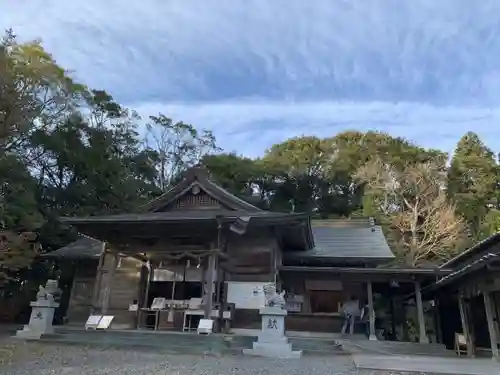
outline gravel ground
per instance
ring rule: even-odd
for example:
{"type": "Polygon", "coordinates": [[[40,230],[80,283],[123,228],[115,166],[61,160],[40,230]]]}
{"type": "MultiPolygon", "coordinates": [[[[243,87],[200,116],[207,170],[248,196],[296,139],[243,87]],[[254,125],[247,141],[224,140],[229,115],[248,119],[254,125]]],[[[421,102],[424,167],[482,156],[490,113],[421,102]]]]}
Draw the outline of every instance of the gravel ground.
{"type": "Polygon", "coordinates": [[[283,375],[404,375],[408,373],[377,371],[363,371],[359,372],[355,369],[352,359],[348,356],[337,356],[329,358],[307,356],[297,360],[277,360],[253,357],[235,356],[216,357],[210,356],[178,355],[164,355],[157,353],[138,351],[106,349],[106,350],[80,346],[62,346],[22,341],[0,336],[0,375],[104,375],[108,374],[119,375],[283,375]]]}
{"type": "Polygon", "coordinates": [[[0,364],[0,375],[102,375],[106,374],[125,375],[254,375],[328,375],[339,374],[352,375],[357,374],[354,368],[352,360],[347,356],[336,357],[328,359],[324,358],[305,357],[299,360],[276,360],[252,357],[236,356],[221,357],[182,355],[173,356],[124,350],[101,350],[78,346],[59,346],[35,343],[15,342],[11,340],[0,340],[0,347],[4,347],[3,356],[3,364],[0,364]]]}

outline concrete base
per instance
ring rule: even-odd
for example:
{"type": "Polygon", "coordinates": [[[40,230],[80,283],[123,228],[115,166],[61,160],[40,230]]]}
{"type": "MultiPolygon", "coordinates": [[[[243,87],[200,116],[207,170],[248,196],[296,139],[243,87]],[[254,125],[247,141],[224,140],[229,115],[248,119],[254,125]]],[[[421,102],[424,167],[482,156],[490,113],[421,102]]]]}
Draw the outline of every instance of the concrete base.
{"type": "Polygon", "coordinates": [[[54,312],[57,307],[59,307],[59,304],[52,301],[44,300],[42,301],[37,301],[30,304],[32,308],[29,324],[25,325],[23,329],[16,332],[16,337],[23,339],[40,339],[42,335],[54,333],[54,328],[52,324],[54,316],[54,312]]]}
{"type": "Polygon", "coordinates": [[[22,330],[18,330],[16,333],[15,338],[30,340],[38,340],[41,338],[44,333],[37,331],[35,331],[31,330],[28,326],[25,326],[22,330]]]}
{"type": "Polygon", "coordinates": [[[273,358],[285,359],[302,358],[302,351],[293,351],[290,343],[280,345],[269,343],[263,343],[255,342],[252,349],[243,349],[243,354],[246,355],[260,356],[264,357],[273,358]]]}
{"type": "Polygon", "coordinates": [[[287,311],[278,307],[270,307],[268,306],[260,310],[262,321],[262,328],[257,340],[253,345],[252,349],[243,349],[243,355],[250,355],[284,359],[295,358],[300,358],[302,355],[302,351],[293,351],[292,346],[285,335],[284,319],[287,314],[287,311]]]}

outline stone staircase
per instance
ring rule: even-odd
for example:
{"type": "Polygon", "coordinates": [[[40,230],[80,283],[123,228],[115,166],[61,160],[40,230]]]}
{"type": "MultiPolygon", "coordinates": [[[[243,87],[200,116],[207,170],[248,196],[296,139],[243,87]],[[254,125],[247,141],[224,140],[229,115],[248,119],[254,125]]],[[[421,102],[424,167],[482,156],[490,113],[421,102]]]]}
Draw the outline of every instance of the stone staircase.
{"type": "MultiPolygon", "coordinates": [[[[198,335],[194,333],[187,333],[167,331],[129,330],[85,331],[80,327],[56,326],[54,334],[43,336],[40,341],[53,344],[66,345],[80,345],[104,348],[120,348],[134,350],[154,351],[171,354],[230,355],[241,355],[243,350],[252,348],[252,343],[258,339],[255,335],[225,334],[198,335]]],[[[359,354],[388,355],[417,355],[439,357],[455,357],[454,352],[447,350],[442,344],[424,344],[405,342],[375,341],[348,338],[299,336],[292,333],[287,336],[294,350],[302,350],[304,355],[325,356],[359,354]]]]}
{"type": "MultiPolygon", "coordinates": [[[[65,326],[55,327],[56,333],[49,335],[45,335],[39,341],[50,344],[69,345],[79,345],[103,348],[117,348],[137,350],[153,351],[170,354],[228,355],[241,355],[243,349],[252,348],[252,343],[257,340],[257,336],[243,335],[226,335],[222,334],[200,335],[193,333],[188,333],[144,330],[137,331],[127,330],[118,330],[98,331],[90,330],[86,331],[80,328],[73,328],[65,326]]],[[[347,354],[334,339],[303,337],[290,337],[289,340],[294,350],[302,350],[304,355],[322,355],[326,356],[347,354]]]]}
{"type": "Polygon", "coordinates": [[[136,331],[116,330],[102,331],[66,330],[58,329],[55,334],[47,335],[43,336],[40,341],[53,344],[70,345],[83,345],[93,347],[153,351],[169,354],[190,354],[209,355],[236,354],[246,347],[251,346],[252,338],[247,338],[229,339],[223,335],[198,335],[195,333],[159,332],[147,331],[136,331]]]}

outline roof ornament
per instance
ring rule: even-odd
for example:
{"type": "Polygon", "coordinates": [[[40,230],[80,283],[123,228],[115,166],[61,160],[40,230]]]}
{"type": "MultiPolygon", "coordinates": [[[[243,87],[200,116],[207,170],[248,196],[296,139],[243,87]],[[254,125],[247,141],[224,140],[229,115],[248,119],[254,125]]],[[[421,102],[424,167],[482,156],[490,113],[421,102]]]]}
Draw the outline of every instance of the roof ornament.
{"type": "Polygon", "coordinates": [[[193,195],[198,195],[200,192],[200,186],[196,184],[192,187],[191,191],[193,195]]]}
{"type": "Polygon", "coordinates": [[[187,169],[183,174],[183,178],[187,180],[201,180],[208,179],[208,170],[202,166],[201,165],[197,165],[187,169]]]}

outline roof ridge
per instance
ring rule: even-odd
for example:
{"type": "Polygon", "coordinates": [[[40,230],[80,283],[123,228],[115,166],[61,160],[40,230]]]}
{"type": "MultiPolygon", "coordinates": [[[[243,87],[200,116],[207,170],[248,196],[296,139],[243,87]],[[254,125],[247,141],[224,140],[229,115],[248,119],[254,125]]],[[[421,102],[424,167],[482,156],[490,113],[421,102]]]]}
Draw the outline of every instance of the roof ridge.
{"type": "Polygon", "coordinates": [[[250,211],[262,211],[261,209],[242,199],[225,189],[215,181],[211,179],[209,172],[206,168],[197,166],[195,167],[189,168],[183,172],[181,181],[154,199],[139,207],[139,211],[147,211],[156,209],[158,205],[165,204],[174,199],[185,190],[189,189],[191,185],[198,184],[208,194],[228,205],[232,208],[237,208],[246,209],[250,211]],[[232,200],[233,205],[230,204],[232,200]]]}
{"type": "Polygon", "coordinates": [[[314,227],[353,227],[370,228],[379,227],[379,225],[376,225],[375,220],[371,217],[357,217],[356,218],[352,218],[318,219],[311,219],[311,225],[314,227]]]}

